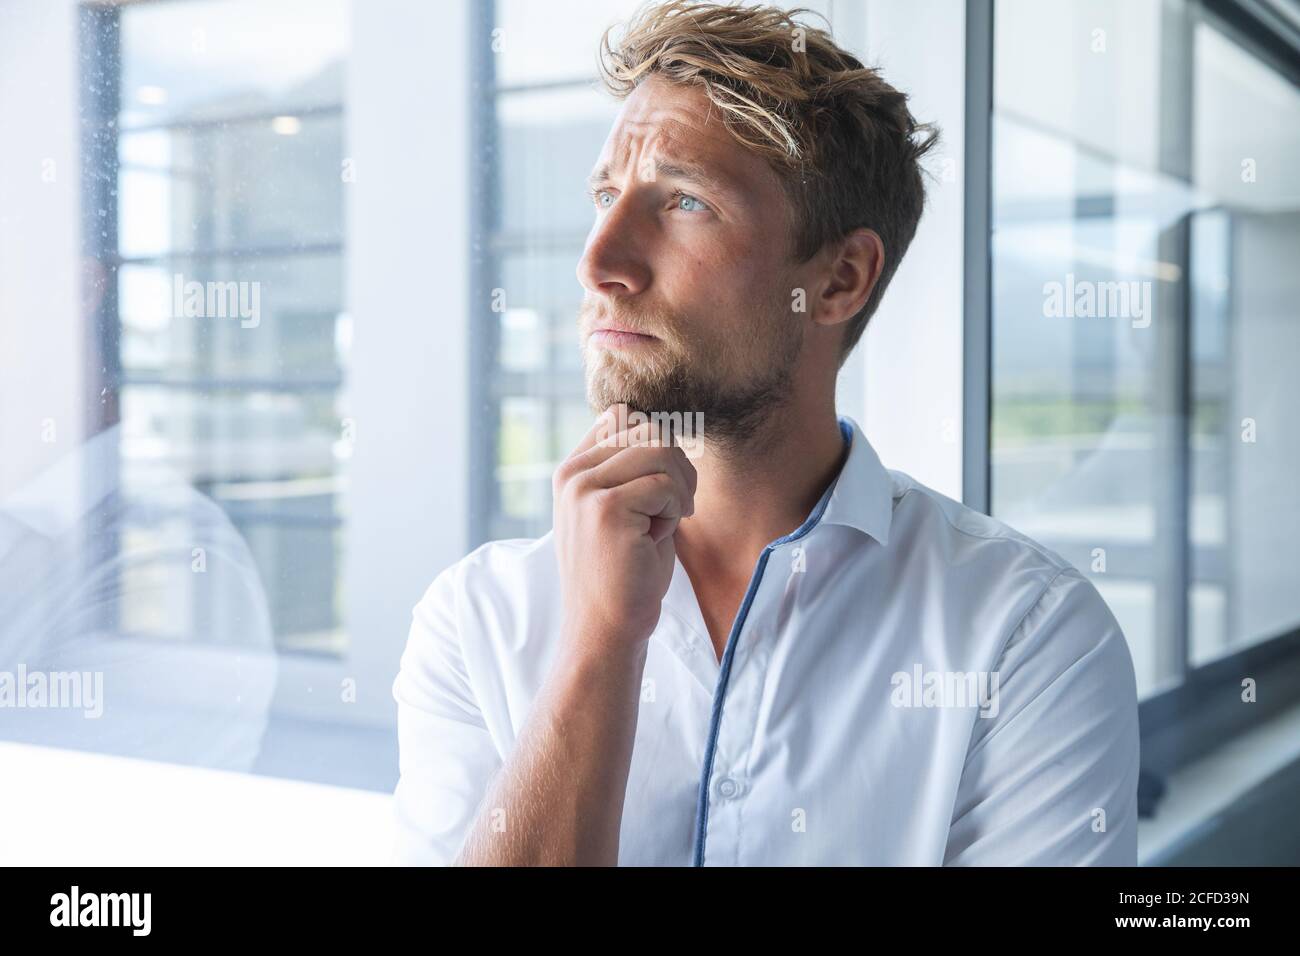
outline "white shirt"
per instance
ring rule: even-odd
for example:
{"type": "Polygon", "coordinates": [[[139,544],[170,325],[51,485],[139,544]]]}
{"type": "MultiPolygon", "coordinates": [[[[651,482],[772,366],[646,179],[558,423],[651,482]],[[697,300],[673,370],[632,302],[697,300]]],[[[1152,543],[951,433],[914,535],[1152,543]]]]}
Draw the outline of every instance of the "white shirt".
{"type": "MultiPolygon", "coordinates": [[[[719,663],[688,576],[679,560],[648,648],[620,834],[619,865],[1135,865],[1139,755],[1136,685],[1130,653],[1118,624],[1091,583],[1060,557],[998,522],[882,466],[856,421],[839,419],[850,451],[838,477],[800,528],[763,550],[719,663]]],[[[412,628],[393,689],[399,712],[400,778],[395,795],[398,863],[449,864],[461,847],[491,778],[509,755],[554,657],[562,621],[561,588],[552,533],[538,539],[488,542],[440,574],[414,609],[412,628]]]]}

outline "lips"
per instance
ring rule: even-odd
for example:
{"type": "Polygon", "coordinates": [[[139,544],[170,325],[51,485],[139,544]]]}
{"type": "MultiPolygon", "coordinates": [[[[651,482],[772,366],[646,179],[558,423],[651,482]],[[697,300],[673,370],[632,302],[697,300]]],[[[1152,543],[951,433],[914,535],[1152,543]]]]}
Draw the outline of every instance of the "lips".
{"type": "Polygon", "coordinates": [[[625,342],[636,342],[658,341],[662,338],[646,328],[641,319],[652,319],[651,324],[665,325],[663,321],[652,321],[658,318],[653,309],[637,310],[625,310],[610,307],[610,303],[599,303],[589,299],[584,301],[580,315],[581,325],[585,331],[585,338],[614,340],[619,339],[625,342]]]}
{"type": "Polygon", "coordinates": [[[649,333],[630,327],[624,325],[610,324],[605,324],[595,328],[592,332],[611,332],[632,335],[638,335],[651,338],[656,337],[649,333]]]}
{"type": "Polygon", "coordinates": [[[594,330],[590,335],[588,340],[594,347],[619,350],[649,348],[660,340],[648,334],[605,327],[594,330]]]}

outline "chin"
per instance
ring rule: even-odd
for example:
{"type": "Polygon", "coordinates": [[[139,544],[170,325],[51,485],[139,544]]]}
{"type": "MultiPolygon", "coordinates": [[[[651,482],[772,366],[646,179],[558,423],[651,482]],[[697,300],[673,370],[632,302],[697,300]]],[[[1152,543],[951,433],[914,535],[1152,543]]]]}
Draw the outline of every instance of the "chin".
{"type": "Polygon", "coordinates": [[[644,406],[647,390],[634,380],[630,381],[622,376],[602,375],[590,381],[587,387],[587,397],[589,406],[597,413],[614,404],[623,403],[635,410],[646,410],[644,406]]]}
{"type": "Polygon", "coordinates": [[[654,384],[660,377],[653,368],[643,362],[601,350],[590,350],[585,358],[588,401],[598,412],[612,404],[623,402],[634,408],[639,408],[648,397],[656,392],[654,384]]]}

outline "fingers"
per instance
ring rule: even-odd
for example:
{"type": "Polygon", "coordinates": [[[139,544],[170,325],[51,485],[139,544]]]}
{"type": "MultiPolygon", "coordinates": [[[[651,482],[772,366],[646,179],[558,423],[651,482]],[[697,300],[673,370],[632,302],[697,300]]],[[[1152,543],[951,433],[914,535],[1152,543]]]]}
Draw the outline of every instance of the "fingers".
{"type": "Polygon", "coordinates": [[[622,415],[625,422],[627,405],[617,404],[608,407],[597,417],[587,432],[570,453],[569,458],[573,458],[595,446],[598,441],[609,434],[613,424],[621,419],[617,416],[622,415]]]}
{"type": "Polygon", "coordinates": [[[628,443],[633,433],[642,430],[642,426],[621,430],[617,429],[619,421],[627,422],[627,405],[619,403],[608,407],[595,421],[567,458],[558,467],[553,477],[555,487],[562,486],[571,478],[587,470],[610,457],[628,443]]]}
{"type": "Polygon", "coordinates": [[[659,437],[659,429],[652,427],[657,424],[655,419],[649,418],[629,427],[628,420],[635,412],[625,403],[617,403],[608,407],[597,417],[588,430],[569,454],[568,459],[577,458],[598,447],[621,446],[620,436],[651,425],[654,436],[659,437]]]}
{"type": "Polygon", "coordinates": [[[613,488],[630,483],[644,477],[662,473],[673,482],[681,499],[684,517],[694,514],[695,470],[680,448],[645,445],[633,445],[622,449],[603,463],[587,471],[582,480],[600,488],[613,488]]]}
{"type": "Polygon", "coordinates": [[[557,468],[553,477],[553,488],[557,501],[562,493],[599,493],[608,506],[621,512],[620,521],[631,520],[657,544],[674,533],[681,518],[694,514],[694,499],[698,476],[695,468],[678,443],[668,444],[669,436],[661,431],[659,422],[651,419],[618,431],[618,422],[626,422],[628,408],[624,403],[608,407],[596,420],[566,460],[557,468]]]}
{"type": "Polygon", "coordinates": [[[639,523],[641,532],[648,534],[656,544],[674,533],[680,520],[686,513],[683,490],[678,481],[666,473],[660,472],[641,476],[604,492],[617,508],[624,509],[639,523]]]}
{"type": "Polygon", "coordinates": [[[596,472],[593,487],[608,487],[654,471],[668,471],[680,478],[692,501],[697,483],[697,476],[694,466],[680,446],[665,444],[667,437],[660,432],[658,422],[650,420],[619,432],[611,432],[617,421],[617,410],[627,406],[611,406],[606,415],[599,419],[571,456],[558,466],[553,477],[553,488],[557,493],[572,480],[579,477],[590,478],[596,472]],[[614,468],[599,471],[606,462],[627,457],[626,452],[643,447],[651,449],[651,454],[637,452],[614,468]],[[603,426],[612,430],[602,435],[603,426]]]}

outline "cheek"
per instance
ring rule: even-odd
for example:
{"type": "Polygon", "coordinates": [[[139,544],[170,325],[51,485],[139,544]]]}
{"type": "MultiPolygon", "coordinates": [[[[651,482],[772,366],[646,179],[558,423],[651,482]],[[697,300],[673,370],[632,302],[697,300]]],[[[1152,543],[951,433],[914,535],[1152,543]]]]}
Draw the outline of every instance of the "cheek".
{"type": "Polygon", "coordinates": [[[789,318],[793,312],[788,265],[778,258],[766,240],[748,234],[716,239],[679,256],[669,276],[660,271],[664,298],[685,324],[681,335],[693,352],[707,356],[706,362],[724,365],[753,365],[756,358],[767,355],[784,336],[771,322],[789,318]]]}
{"type": "Polygon", "coordinates": [[[740,237],[734,237],[716,251],[717,268],[731,274],[738,285],[748,285],[765,276],[770,278],[772,268],[775,264],[768,252],[765,244],[762,240],[754,238],[754,234],[746,234],[740,237]]]}
{"type": "Polygon", "coordinates": [[[715,315],[719,319],[725,319],[737,311],[752,307],[771,287],[774,276],[779,274],[776,263],[759,242],[748,239],[718,239],[703,249],[698,249],[684,257],[681,271],[677,277],[680,292],[686,293],[679,301],[699,303],[709,311],[726,310],[726,315],[715,315]]]}

